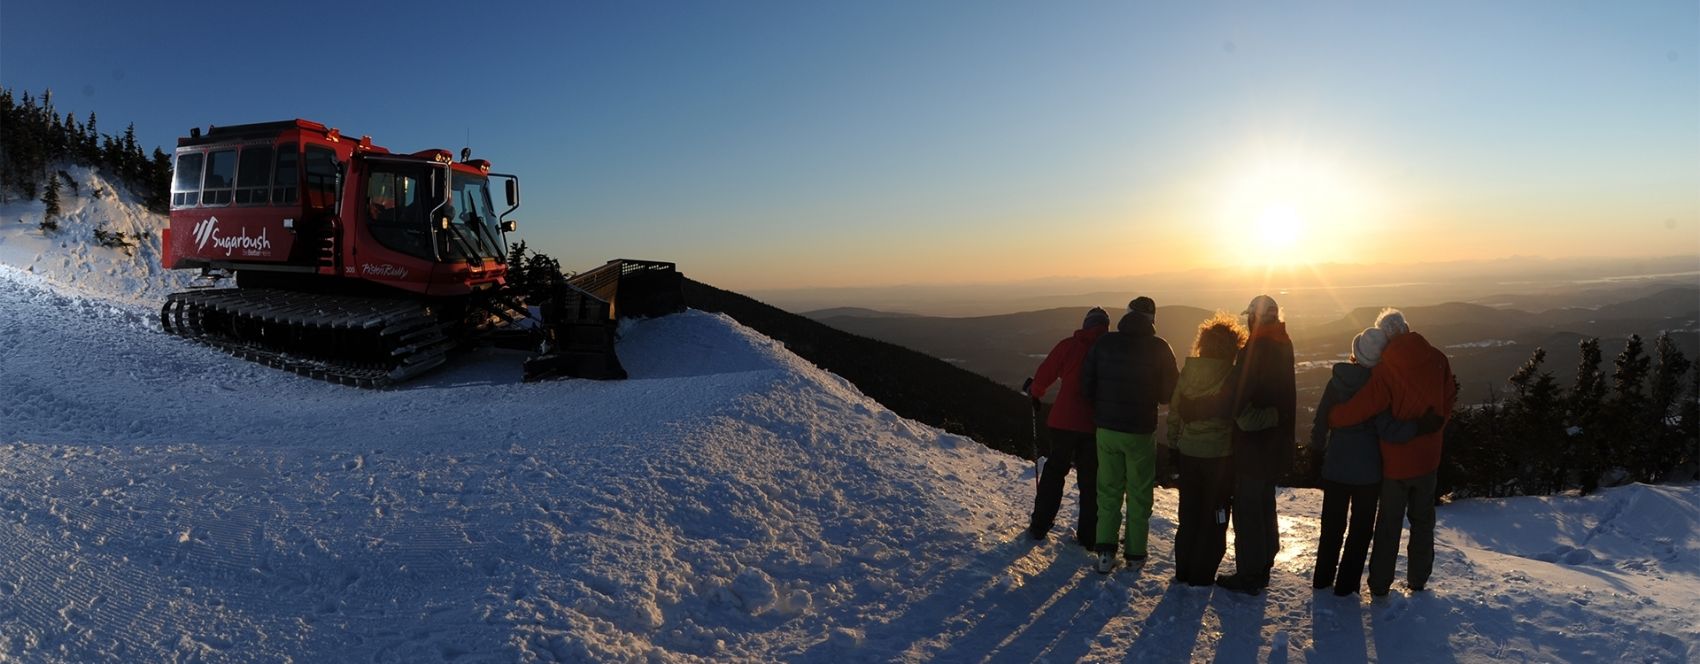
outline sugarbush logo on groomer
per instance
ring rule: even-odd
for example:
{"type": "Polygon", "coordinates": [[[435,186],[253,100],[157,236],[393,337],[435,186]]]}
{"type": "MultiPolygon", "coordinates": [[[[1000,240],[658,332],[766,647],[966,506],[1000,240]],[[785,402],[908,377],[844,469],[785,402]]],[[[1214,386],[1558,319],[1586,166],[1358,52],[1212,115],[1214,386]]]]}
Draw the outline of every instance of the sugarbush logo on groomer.
{"type": "Polygon", "coordinates": [[[269,254],[271,246],[264,227],[256,238],[247,236],[245,228],[241,229],[239,235],[234,237],[219,237],[218,232],[218,220],[215,215],[200,222],[193,228],[198,251],[202,250],[210,243],[217,249],[223,249],[227,257],[239,250],[245,256],[260,256],[269,254]]]}

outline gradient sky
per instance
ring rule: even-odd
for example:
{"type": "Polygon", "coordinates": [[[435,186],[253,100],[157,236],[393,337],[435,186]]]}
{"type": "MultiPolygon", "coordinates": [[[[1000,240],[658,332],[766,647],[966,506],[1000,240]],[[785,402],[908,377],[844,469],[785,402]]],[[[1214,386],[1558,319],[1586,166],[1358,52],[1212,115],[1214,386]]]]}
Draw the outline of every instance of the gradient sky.
{"type": "Polygon", "coordinates": [[[1700,254],[1700,2],[1474,2],[1209,4],[933,2],[563,2],[485,9],[473,3],[127,3],[5,0],[0,6],[0,84],[34,93],[52,87],[59,111],[97,112],[106,132],[133,120],[144,145],[170,148],[189,127],[306,117],[403,151],[464,145],[524,180],[520,237],[576,268],[619,257],[671,259],[695,277],[732,289],[989,281],[1128,275],[1251,261],[1420,262],[1510,255],[1583,256],[1700,254]],[[1294,248],[1287,233],[1259,234],[1272,209],[1303,225],[1294,248]]]}

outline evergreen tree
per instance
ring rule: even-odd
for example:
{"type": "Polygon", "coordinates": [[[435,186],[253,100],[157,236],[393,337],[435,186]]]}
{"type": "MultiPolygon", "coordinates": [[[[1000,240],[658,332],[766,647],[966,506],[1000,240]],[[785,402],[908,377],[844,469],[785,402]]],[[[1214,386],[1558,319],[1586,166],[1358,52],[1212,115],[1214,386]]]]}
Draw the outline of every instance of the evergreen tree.
{"type": "Polygon", "coordinates": [[[121,155],[116,165],[117,171],[123,180],[134,187],[145,180],[143,176],[144,160],[140,149],[135,138],[134,124],[130,123],[127,127],[121,141],[121,155]]]}
{"type": "Polygon", "coordinates": [[[1608,402],[1605,417],[1606,438],[1603,445],[1609,460],[1608,467],[1617,466],[1634,472],[1650,449],[1654,433],[1645,426],[1647,409],[1644,389],[1652,359],[1645,354],[1642,339],[1637,335],[1630,335],[1624,351],[1614,360],[1615,368],[1612,378],[1612,396],[1608,402]]]}
{"type": "Polygon", "coordinates": [[[1691,373],[1687,395],[1684,399],[1681,408],[1681,418],[1677,433],[1679,441],[1686,441],[1682,458],[1678,462],[1678,466],[1692,469],[1691,479],[1700,480],[1700,369],[1691,373]]]}
{"type": "Polygon", "coordinates": [[[172,167],[170,156],[161,149],[156,147],[153,153],[151,163],[148,170],[148,177],[143,190],[147,192],[143,203],[152,211],[162,214],[167,214],[169,210],[172,167]]]}
{"type": "Polygon", "coordinates": [[[95,112],[91,111],[85,126],[85,134],[79,146],[79,158],[86,163],[97,163],[100,157],[99,146],[100,135],[97,129],[97,120],[95,112]]]}
{"type": "Polygon", "coordinates": [[[48,180],[46,191],[42,198],[44,205],[43,219],[40,225],[44,231],[58,230],[56,219],[61,214],[59,192],[59,180],[56,176],[48,180]]]}
{"type": "Polygon", "coordinates": [[[1578,475],[1583,493],[1591,493],[1596,487],[1606,461],[1602,444],[1604,432],[1603,414],[1607,395],[1607,385],[1600,367],[1602,356],[1599,338],[1589,338],[1580,343],[1580,358],[1574,385],[1570,392],[1567,406],[1569,423],[1574,427],[1567,443],[1567,465],[1578,475]]]}
{"type": "Polygon", "coordinates": [[[1654,434],[1649,438],[1654,444],[1647,452],[1641,480],[1651,482],[1658,481],[1667,474],[1680,462],[1685,441],[1680,438],[1680,420],[1672,419],[1681,414],[1679,400],[1684,390],[1684,378],[1693,364],[1684,356],[1666,330],[1656,339],[1654,353],[1657,360],[1651,377],[1645,424],[1654,434]]]}
{"type": "Polygon", "coordinates": [[[1517,469],[1522,491],[1544,493],[1563,489],[1565,466],[1562,460],[1565,445],[1564,402],[1561,390],[1550,373],[1541,368],[1547,353],[1541,348],[1537,348],[1530,359],[1510,379],[1514,391],[1505,411],[1509,419],[1508,426],[1512,450],[1518,460],[1517,469]]]}

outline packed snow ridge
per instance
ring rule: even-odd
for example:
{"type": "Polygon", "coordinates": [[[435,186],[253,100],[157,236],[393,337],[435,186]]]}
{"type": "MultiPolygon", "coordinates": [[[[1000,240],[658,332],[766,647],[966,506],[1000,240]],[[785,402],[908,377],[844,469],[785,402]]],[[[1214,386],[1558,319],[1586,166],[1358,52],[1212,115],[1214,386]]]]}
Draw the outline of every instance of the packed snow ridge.
{"type": "Polygon", "coordinates": [[[1158,491],[1151,564],[1100,577],[1062,529],[1038,544],[1021,538],[1032,495],[1031,465],[896,416],[849,385],[726,317],[694,311],[628,325],[618,348],[630,381],[520,383],[519,353],[477,350],[398,390],[368,391],[322,383],[240,361],[160,332],[152,312],[182,277],[157,270],[157,239],[129,255],[82,241],[98,225],[150,233],[165,222],[127,201],[68,197],[60,235],[41,235],[39,202],[0,207],[0,543],[0,661],[468,662],[477,661],[1292,661],[1684,661],[1700,653],[1691,609],[1700,599],[1700,488],[1631,486],[1587,496],[1463,502],[1441,508],[1437,568],[1429,592],[1379,602],[1311,593],[1308,582],[1320,497],[1310,490],[1282,493],[1283,546],[1272,591],[1258,598],[1169,585],[1175,494],[1158,491]]]}

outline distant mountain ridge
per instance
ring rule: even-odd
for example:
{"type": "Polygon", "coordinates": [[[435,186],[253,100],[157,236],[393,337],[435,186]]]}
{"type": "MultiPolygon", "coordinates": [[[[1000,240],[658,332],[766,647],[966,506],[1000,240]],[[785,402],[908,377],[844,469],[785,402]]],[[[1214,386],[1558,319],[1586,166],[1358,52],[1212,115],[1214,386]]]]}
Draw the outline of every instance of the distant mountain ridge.
{"type": "Polygon", "coordinates": [[[915,317],[920,314],[884,311],[860,307],[835,307],[804,312],[799,315],[816,320],[823,320],[841,317],[864,318],[898,318],[915,317]]]}

